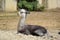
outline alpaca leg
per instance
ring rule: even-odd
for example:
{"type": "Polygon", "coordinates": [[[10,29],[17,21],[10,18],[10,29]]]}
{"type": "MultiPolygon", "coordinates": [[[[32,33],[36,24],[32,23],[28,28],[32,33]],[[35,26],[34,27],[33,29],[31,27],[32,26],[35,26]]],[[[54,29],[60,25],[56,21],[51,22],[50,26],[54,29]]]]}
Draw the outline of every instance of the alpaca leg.
{"type": "Polygon", "coordinates": [[[44,35],[42,31],[38,29],[39,30],[37,30],[33,32],[40,36],[44,36],[44,35]]]}
{"type": "Polygon", "coordinates": [[[29,30],[27,28],[25,32],[26,35],[30,35],[31,34],[29,30]]]}

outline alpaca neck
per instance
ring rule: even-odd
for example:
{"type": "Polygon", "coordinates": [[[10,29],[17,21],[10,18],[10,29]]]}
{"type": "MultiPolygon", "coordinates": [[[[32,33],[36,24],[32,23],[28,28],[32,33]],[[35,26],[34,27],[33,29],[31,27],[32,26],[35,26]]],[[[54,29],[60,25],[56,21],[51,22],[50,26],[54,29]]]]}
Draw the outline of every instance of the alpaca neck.
{"type": "Polygon", "coordinates": [[[18,25],[18,30],[20,30],[24,28],[25,26],[25,21],[27,14],[26,15],[27,11],[25,9],[21,9],[19,12],[20,17],[21,15],[18,25]]]}
{"type": "Polygon", "coordinates": [[[25,17],[21,17],[20,22],[20,26],[24,26],[25,24],[25,20],[26,18],[25,17]]]}
{"type": "Polygon", "coordinates": [[[26,15],[26,13],[22,13],[24,14],[21,14],[20,24],[20,28],[23,29],[25,25],[26,15]]]}

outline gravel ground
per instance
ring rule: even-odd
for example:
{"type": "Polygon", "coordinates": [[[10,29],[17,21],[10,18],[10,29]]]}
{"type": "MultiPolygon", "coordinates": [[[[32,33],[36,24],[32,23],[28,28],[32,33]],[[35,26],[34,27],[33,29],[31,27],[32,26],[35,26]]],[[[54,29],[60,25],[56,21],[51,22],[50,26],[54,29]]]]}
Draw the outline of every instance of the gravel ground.
{"type": "Polygon", "coordinates": [[[16,31],[10,31],[0,30],[0,40],[60,40],[60,35],[57,34],[58,31],[56,29],[54,33],[52,33],[50,34],[54,36],[53,37],[48,39],[47,36],[42,37],[29,35],[20,34],[22,33],[17,34],[16,31]]]}

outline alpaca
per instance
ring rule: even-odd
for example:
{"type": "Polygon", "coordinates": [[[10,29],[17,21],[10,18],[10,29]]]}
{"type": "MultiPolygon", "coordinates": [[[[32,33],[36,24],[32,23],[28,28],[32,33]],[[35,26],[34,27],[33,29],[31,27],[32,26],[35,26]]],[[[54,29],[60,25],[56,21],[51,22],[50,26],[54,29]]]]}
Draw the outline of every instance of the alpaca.
{"type": "Polygon", "coordinates": [[[25,25],[25,20],[27,16],[28,12],[28,11],[24,9],[20,9],[19,14],[21,17],[18,24],[18,33],[20,33],[28,35],[34,35],[39,36],[43,36],[47,33],[47,29],[41,26],[35,25],[25,25]]]}
{"type": "Polygon", "coordinates": [[[40,36],[44,36],[47,32],[47,31],[44,27],[36,25],[24,25],[26,26],[22,29],[18,31],[18,32],[28,35],[40,36]]]}

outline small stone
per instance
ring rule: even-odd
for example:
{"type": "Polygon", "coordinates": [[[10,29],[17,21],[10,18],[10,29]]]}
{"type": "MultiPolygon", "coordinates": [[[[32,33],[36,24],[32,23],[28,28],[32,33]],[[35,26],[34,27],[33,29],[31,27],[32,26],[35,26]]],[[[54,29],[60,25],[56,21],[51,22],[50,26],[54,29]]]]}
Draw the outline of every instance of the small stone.
{"type": "Polygon", "coordinates": [[[60,32],[57,33],[60,35],[60,32]]]}

